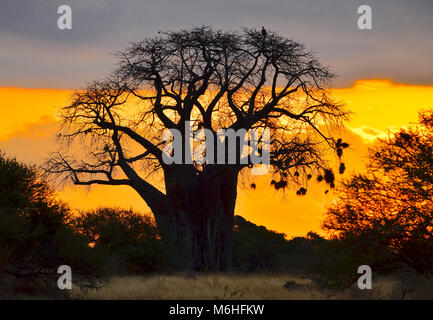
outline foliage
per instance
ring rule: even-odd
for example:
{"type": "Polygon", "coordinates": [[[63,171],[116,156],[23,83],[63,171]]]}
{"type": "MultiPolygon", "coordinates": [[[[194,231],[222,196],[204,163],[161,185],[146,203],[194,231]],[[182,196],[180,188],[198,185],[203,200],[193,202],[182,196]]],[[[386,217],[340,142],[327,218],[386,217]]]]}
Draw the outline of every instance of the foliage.
{"type": "Polygon", "coordinates": [[[345,183],[338,203],[328,210],[326,219],[323,226],[332,234],[337,241],[347,241],[353,245],[351,255],[358,258],[352,261],[357,264],[374,264],[379,271],[392,269],[399,265],[405,265],[414,269],[419,273],[429,275],[433,272],[433,131],[433,119],[431,111],[424,111],[419,114],[420,121],[417,127],[409,129],[401,129],[386,139],[382,139],[370,152],[368,159],[367,172],[353,176],[350,180],[345,183]]]}
{"type": "Polygon", "coordinates": [[[83,237],[77,236],[68,225],[70,214],[69,208],[63,203],[57,200],[51,187],[40,178],[35,167],[20,163],[14,159],[6,158],[4,154],[0,154],[0,276],[5,283],[10,283],[16,292],[28,293],[49,291],[57,286],[57,268],[61,265],[66,264],[71,266],[77,276],[86,284],[91,284],[97,268],[97,258],[91,255],[88,247],[83,237]]]}
{"type": "Polygon", "coordinates": [[[101,208],[96,210],[82,213],[73,219],[72,224],[75,230],[84,235],[88,242],[96,249],[103,250],[107,256],[107,259],[112,261],[112,266],[106,266],[111,268],[110,272],[118,272],[137,273],[161,271],[166,266],[165,255],[155,223],[151,217],[129,210],[113,208],[101,208]]]}
{"type": "Polygon", "coordinates": [[[326,240],[313,233],[309,233],[306,237],[299,237],[289,240],[286,239],[284,234],[268,230],[263,226],[258,226],[246,220],[240,216],[235,216],[234,239],[234,244],[233,267],[235,271],[246,272],[295,272],[310,273],[314,271],[313,267],[317,262],[318,257],[316,247],[321,243],[326,240]]]}

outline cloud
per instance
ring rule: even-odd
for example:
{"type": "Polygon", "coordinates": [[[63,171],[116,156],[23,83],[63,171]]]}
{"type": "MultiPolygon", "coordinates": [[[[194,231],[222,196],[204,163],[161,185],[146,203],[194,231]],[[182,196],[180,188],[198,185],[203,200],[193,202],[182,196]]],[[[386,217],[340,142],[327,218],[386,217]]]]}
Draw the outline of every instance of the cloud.
{"type": "Polygon", "coordinates": [[[53,151],[55,133],[57,129],[57,124],[53,115],[43,115],[38,122],[29,122],[18,130],[12,133],[5,139],[0,140],[0,150],[4,151],[7,155],[15,157],[20,161],[28,163],[36,164],[40,165],[49,152],[53,151]]]}
{"type": "Polygon", "coordinates": [[[5,138],[1,140],[25,139],[42,139],[48,137],[52,137],[57,129],[56,120],[54,116],[50,114],[47,114],[40,117],[39,121],[35,122],[29,122],[25,123],[23,127],[10,134],[5,138]]]}
{"type": "Polygon", "coordinates": [[[159,30],[179,29],[196,25],[209,25],[228,30],[239,30],[242,26],[255,27],[265,26],[297,41],[303,42],[317,53],[322,62],[331,66],[339,76],[335,85],[344,86],[359,78],[386,77],[402,82],[433,84],[433,76],[431,72],[431,55],[433,44],[430,40],[433,21],[433,2],[429,0],[404,1],[400,0],[384,0],[371,3],[373,11],[373,30],[361,31],[356,26],[358,5],[365,4],[357,0],[273,0],[269,1],[255,0],[187,0],[183,1],[101,0],[96,1],[76,0],[68,1],[73,13],[73,30],[63,31],[57,30],[57,8],[61,3],[56,1],[34,0],[2,0],[2,9],[0,13],[0,34],[3,54],[0,53],[0,85],[60,87],[75,87],[80,86],[111,71],[116,61],[110,54],[122,49],[131,41],[136,41],[148,36],[155,36],[159,30]]]}
{"type": "Polygon", "coordinates": [[[370,127],[364,126],[357,128],[352,128],[348,127],[348,130],[350,130],[354,133],[358,135],[365,143],[371,143],[375,142],[377,138],[385,138],[387,135],[387,133],[370,127]]]}

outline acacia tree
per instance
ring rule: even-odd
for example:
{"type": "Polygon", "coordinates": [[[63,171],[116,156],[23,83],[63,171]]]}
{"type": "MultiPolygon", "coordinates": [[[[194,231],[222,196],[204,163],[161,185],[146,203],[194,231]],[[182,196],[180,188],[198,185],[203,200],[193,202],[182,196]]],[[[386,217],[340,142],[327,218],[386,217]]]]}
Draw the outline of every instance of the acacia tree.
{"type": "MultiPolygon", "coordinates": [[[[254,29],[245,29],[241,32],[224,32],[203,27],[175,32],[160,33],[157,37],[134,43],[119,55],[118,69],[105,80],[93,82],[85,90],[76,90],[71,104],[62,109],[63,124],[58,139],[69,147],[51,156],[45,166],[46,172],[70,178],[75,185],[126,185],[132,187],[143,199],[152,211],[162,237],[173,254],[173,262],[177,268],[185,268],[225,270],[230,267],[233,220],[239,174],[242,170],[253,166],[250,155],[244,163],[238,151],[235,163],[211,161],[176,164],[166,164],[163,158],[165,142],[161,137],[163,129],[177,129],[185,140],[187,122],[192,124],[194,133],[205,127],[215,136],[220,129],[244,130],[270,128],[270,165],[274,174],[273,184],[277,189],[285,187],[292,181],[299,181],[303,176],[311,178],[313,171],[326,171],[325,180],[332,184],[333,175],[321,156],[324,146],[341,154],[341,140],[335,141],[330,134],[330,127],[339,124],[346,114],[340,105],[334,102],[326,89],[334,75],[300,44],[271,32],[263,33],[254,29]],[[152,176],[159,171],[164,182],[160,186],[152,176]],[[81,143],[81,150],[74,147],[76,142],[81,143]],[[74,157],[71,150],[79,150],[74,157]]],[[[215,151],[220,143],[228,150],[227,139],[214,139],[215,151]]],[[[259,142],[258,154],[262,154],[263,142],[260,136],[255,140],[259,142]]]]}
{"type": "Polygon", "coordinates": [[[350,237],[360,244],[361,252],[367,249],[375,252],[376,263],[380,264],[376,269],[393,267],[403,264],[410,266],[418,272],[429,274],[433,272],[432,246],[433,234],[433,111],[422,111],[419,115],[419,123],[417,127],[408,129],[402,129],[385,139],[380,140],[376,146],[370,149],[366,173],[354,176],[346,183],[339,200],[327,213],[324,228],[328,230],[335,236],[341,238],[350,237]]]}

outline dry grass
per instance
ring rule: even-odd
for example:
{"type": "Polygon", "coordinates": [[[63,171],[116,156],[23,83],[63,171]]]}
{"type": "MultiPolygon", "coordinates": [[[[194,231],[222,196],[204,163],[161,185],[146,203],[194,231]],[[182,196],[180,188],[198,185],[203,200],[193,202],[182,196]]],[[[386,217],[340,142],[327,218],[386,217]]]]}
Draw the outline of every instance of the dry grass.
{"type": "Polygon", "coordinates": [[[83,292],[78,288],[74,288],[72,297],[80,299],[172,299],[178,300],[187,299],[197,300],[248,299],[257,300],[280,299],[391,299],[433,298],[433,284],[431,280],[421,279],[416,281],[416,290],[405,290],[397,276],[374,279],[372,290],[359,290],[356,286],[342,291],[328,291],[320,290],[307,279],[294,275],[205,275],[187,276],[183,275],[163,276],[143,276],[117,277],[113,279],[109,285],[101,289],[83,292]]]}

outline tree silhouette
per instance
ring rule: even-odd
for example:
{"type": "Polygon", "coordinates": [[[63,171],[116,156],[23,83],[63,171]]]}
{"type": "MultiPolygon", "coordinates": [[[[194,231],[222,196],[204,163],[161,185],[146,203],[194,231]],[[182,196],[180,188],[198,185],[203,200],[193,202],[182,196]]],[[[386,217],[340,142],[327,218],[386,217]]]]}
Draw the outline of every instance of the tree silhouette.
{"type": "MultiPolygon", "coordinates": [[[[166,164],[163,159],[166,142],[162,138],[163,129],[177,129],[185,140],[187,121],[192,121],[194,133],[203,128],[216,135],[219,129],[248,130],[270,128],[270,165],[276,178],[275,187],[284,188],[291,181],[300,181],[303,175],[329,171],[321,155],[324,148],[340,149],[328,130],[345,118],[346,113],[329,95],[326,89],[333,76],[303,45],[268,31],[264,38],[260,30],[246,29],[241,32],[225,32],[202,27],[182,31],[161,33],[156,37],[132,44],[128,49],[118,54],[120,60],[117,70],[104,80],[91,83],[87,88],[75,92],[72,103],[62,109],[63,124],[58,138],[66,148],[51,156],[45,165],[47,173],[69,178],[77,185],[129,185],[142,197],[153,213],[162,237],[173,254],[173,262],[177,268],[211,269],[224,270],[230,268],[233,220],[238,180],[241,170],[252,167],[251,155],[243,162],[238,151],[234,163],[218,164],[215,151],[215,161],[186,163],[186,142],[182,147],[182,164],[166,164]],[[162,173],[164,187],[152,182],[151,175],[162,173]]],[[[214,151],[221,147],[228,151],[228,139],[214,139],[214,151]]],[[[259,135],[257,153],[263,154],[263,138],[259,135]]]]}
{"type": "Polygon", "coordinates": [[[88,242],[96,249],[103,250],[106,254],[108,268],[119,273],[126,272],[129,274],[162,271],[164,266],[165,259],[163,250],[156,226],[153,220],[150,216],[132,210],[128,210],[117,208],[107,208],[107,207],[81,213],[75,216],[71,223],[75,231],[85,236],[88,242]]]}
{"type": "Polygon", "coordinates": [[[57,281],[58,277],[57,268],[63,264],[70,265],[78,276],[77,283],[84,286],[91,286],[96,285],[96,276],[98,272],[98,262],[96,256],[92,255],[85,239],[74,232],[69,223],[71,219],[71,213],[66,204],[56,199],[54,191],[47,182],[43,180],[35,167],[21,163],[14,159],[8,158],[0,151],[0,296],[12,289],[15,293],[36,294],[34,293],[58,294],[57,281]]]}
{"type": "Polygon", "coordinates": [[[378,145],[370,150],[367,173],[355,176],[345,183],[345,187],[342,191],[340,201],[328,211],[324,227],[340,237],[347,237],[356,238],[364,242],[364,249],[360,248],[361,253],[366,247],[370,252],[374,248],[376,258],[380,256],[386,258],[381,267],[385,264],[389,267],[394,266],[389,262],[402,263],[410,266],[420,273],[432,274],[433,269],[432,246],[433,233],[433,113],[429,111],[424,111],[419,114],[420,121],[417,127],[408,130],[402,129],[386,139],[381,140],[378,145]]]}

